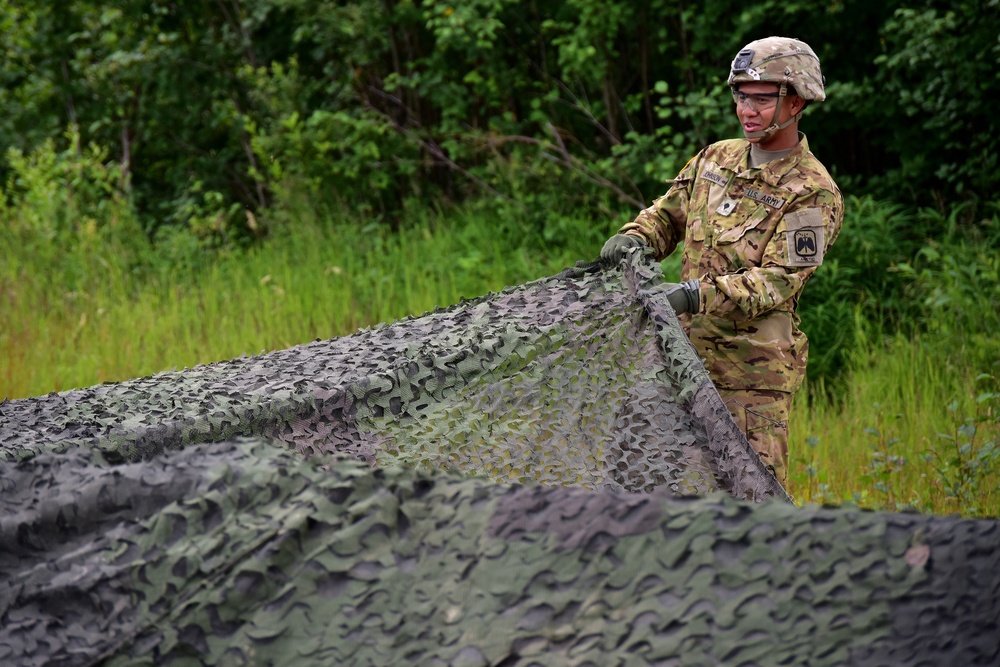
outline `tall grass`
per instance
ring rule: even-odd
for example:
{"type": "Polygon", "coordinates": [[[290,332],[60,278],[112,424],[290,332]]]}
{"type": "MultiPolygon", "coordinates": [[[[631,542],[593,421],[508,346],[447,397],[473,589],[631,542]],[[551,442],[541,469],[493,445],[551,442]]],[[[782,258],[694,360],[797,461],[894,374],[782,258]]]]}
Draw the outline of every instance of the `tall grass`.
{"type": "MultiPolygon", "coordinates": [[[[181,229],[150,242],[140,228],[113,168],[88,172],[101,157],[77,150],[48,160],[44,154],[20,162],[0,204],[0,399],[25,397],[283,348],[310,340],[350,334],[359,328],[425,311],[556,272],[578,260],[592,258],[621,220],[583,221],[571,213],[533,210],[500,202],[479,202],[456,212],[414,207],[394,226],[357,219],[351,212],[300,204],[271,213],[266,241],[250,248],[212,247],[211,239],[181,229]]],[[[801,503],[855,503],[867,507],[1000,516],[1000,256],[996,251],[997,221],[980,226],[981,239],[970,242],[951,220],[904,219],[906,225],[957,227],[935,244],[923,244],[904,261],[888,258],[883,235],[899,225],[900,211],[867,200],[850,207],[841,254],[819,272],[804,298],[818,301],[806,322],[816,356],[840,340],[838,376],[820,374],[797,399],[790,422],[790,491],[801,503]],[[887,292],[864,280],[891,274],[895,287],[887,292]]],[[[665,269],[675,276],[676,260],[665,269]]]]}
{"type": "Polygon", "coordinates": [[[568,258],[511,258],[487,241],[463,267],[450,258],[461,257],[463,239],[435,229],[431,223],[421,223],[394,235],[361,230],[344,223],[325,230],[313,225],[300,225],[257,249],[226,253],[194,275],[168,266],[156,267],[140,281],[128,285],[128,271],[110,258],[93,256],[94,265],[105,280],[88,280],[70,288],[51,279],[48,270],[23,266],[3,277],[4,329],[0,344],[0,396],[17,397],[143,375],[157,371],[281,348],[313,339],[348,334],[364,326],[417,313],[546,274],[568,258]]]}
{"type": "Polygon", "coordinates": [[[954,218],[923,211],[924,223],[945,230],[936,241],[923,244],[910,260],[889,266],[904,280],[897,298],[906,304],[854,303],[847,374],[832,393],[821,384],[808,389],[796,404],[791,420],[791,491],[803,502],[853,501],[863,506],[1000,516],[1000,260],[997,219],[988,220],[971,229],[961,229],[954,218]],[[890,328],[870,316],[889,310],[914,313],[902,327],[890,328]]]}
{"type": "MultiPolygon", "coordinates": [[[[595,257],[612,224],[579,225],[580,221],[552,214],[546,224],[574,226],[581,230],[551,243],[538,242],[547,229],[526,211],[513,207],[498,215],[487,206],[444,214],[421,209],[410,212],[394,232],[385,224],[359,224],[350,213],[318,213],[310,207],[275,212],[268,241],[254,247],[213,249],[184,230],[150,243],[142,233],[125,200],[108,198],[108,208],[98,220],[68,188],[49,194],[50,211],[34,207],[34,197],[6,203],[0,211],[0,399],[30,396],[283,348],[315,339],[346,335],[363,327],[426,311],[554,273],[582,258],[595,257]]],[[[41,178],[29,172],[24,180],[41,178]]]]}
{"type": "Polygon", "coordinates": [[[975,372],[974,368],[948,365],[942,357],[930,352],[923,334],[911,339],[898,335],[880,345],[867,347],[856,355],[858,362],[838,395],[832,399],[822,392],[810,403],[805,395],[798,397],[790,421],[790,491],[798,501],[825,504],[847,501],[865,507],[1000,516],[1000,405],[997,376],[975,372]]]}

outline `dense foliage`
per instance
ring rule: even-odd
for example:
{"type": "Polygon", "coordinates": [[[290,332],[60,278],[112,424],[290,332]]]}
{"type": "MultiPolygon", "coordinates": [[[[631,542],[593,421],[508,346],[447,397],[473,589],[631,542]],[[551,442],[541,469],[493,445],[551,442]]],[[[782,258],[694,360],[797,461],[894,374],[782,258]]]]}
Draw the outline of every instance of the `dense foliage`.
{"type": "MultiPolygon", "coordinates": [[[[833,382],[863,335],[859,322],[874,320],[879,331],[911,333],[941,326],[925,317],[926,290],[936,290],[935,312],[954,302],[952,330],[982,321],[970,307],[997,309],[994,257],[1000,244],[995,193],[998,119],[990,104],[1000,88],[1000,0],[924,0],[875,3],[858,0],[681,3],[673,0],[610,3],[596,0],[363,0],[69,1],[64,3],[0,1],[0,146],[0,208],[18,258],[4,256],[9,281],[23,280],[27,261],[36,267],[62,262],[68,270],[51,275],[70,293],[85,293],[103,277],[63,258],[80,248],[114,248],[132,276],[150,275],[164,266],[193,273],[214,265],[213,252],[247,246],[297,220],[351,218],[363,238],[402,231],[430,213],[457,203],[477,220],[491,220],[491,236],[518,257],[538,255],[536,272],[550,259],[596,252],[600,240],[664,189],[664,182],[702,145],[737,132],[724,82],[730,60],[743,43],[766,34],[791,34],[811,42],[824,63],[830,99],[809,109],[802,128],[849,198],[849,223],[802,305],[803,325],[813,341],[810,377],[833,382]]],[[[449,260],[473,266],[485,255],[483,249],[465,248],[449,260]]],[[[983,361],[997,350],[988,344],[973,348],[983,361]]]]}
{"type": "Polygon", "coordinates": [[[1000,14],[997,0],[924,0],[875,3],[864,0],[766,0],[749,4],[732,0],[608,2],[604,0],[356,0],[336,2],[317,0],[71,0],[63,2],[0,2],[0,144],[9,150],[0,163],[6,190],[16,189],[11,162],[51,140],[58,149],[95,144],[120,166],[120,177],[149,232],[176,225],[217,240],[247,239],[264,233],[260,212],[300,195],[348,203],[362,218],[397,225],[406,202],[439,203],[486,194],[532,210],[582,206],[598,212],[609,191],[621,210],[632,211],[650,200],[695,150],[735,131],[724,82],[729,62],[742,43],[767,34],[792,34],[810,42],[822,57],[831,99],[810,111],[805,126],[815,150],[849,191],[948,210],[960,199],[975,203],[966,210],[974,220],[982,201],[992,199],[1000,123],[990,104],[998,90],[1000,14]]]}

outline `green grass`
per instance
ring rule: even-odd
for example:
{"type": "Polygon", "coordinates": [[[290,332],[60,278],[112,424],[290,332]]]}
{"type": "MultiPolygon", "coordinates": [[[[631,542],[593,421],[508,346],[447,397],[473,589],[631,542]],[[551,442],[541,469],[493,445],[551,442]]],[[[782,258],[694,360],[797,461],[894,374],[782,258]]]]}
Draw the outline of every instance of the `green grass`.
{"type": "Polygon", "coordinates": [[[597,228],[589,238],[534,253],[510,242],[510,235],[525,236],[527,230],[500,230],[480,213],[460,213],[447,218],[417,213],[396,233],[379,226],[359,227],[346,217],[336,224],[322,225],[304,216],[287,219],[275,228],[272,239],[248,251],[207,252],[194,247],[162,250],[168,258],[137,269],[134,265],[153,251],[128,249],[112,234],[77,229],[69,241],[46,243],[44,236],[10,226],[0,236],[2,255],[10,258],[0,275],[0,292],[4,313],[0,337],[0,397],[25,397],[278,349],[315,339],[346,335],[362,327],[419,313],[557,272],[582,257],[595,256],[606,230],[597,228]]]}
{"type": "MultiPolygon", "coordinates": [[[[267,241],[249,250],[210,250],[187,232],[161,238],[154,248],[138,230],[125,202],[112,203],[89,216],[71,207],[61,212],[6,204],[0,222],[0,397],[26,397],[279,349],[318,338],[334,337],[554,273],[578,260],[596,256],[602,241],[618,224],[608,221],[584,223],[571,215],[533,216],[513,208],[493,212],[485,205],[445,214],[413,210],[395,232],[383,225],[359,223],[346,214],[320,214],[308,209],[276,215],[267,241]]],[[[949,252],[951,270],[961,274],[952,284],[935,269],[941,262],[909,267],[915,283],[931,283],[924,333],[883,335],[880,328],[865,324],[860,307],[854,324],[848,372],[827,392],[821,383],[798,396],[791,421],[790,490],[799,503],[855,503],[864,507],[1000,516],[1000,415],[998,409],[997,320],[991,294],[969,292],[968,266],[981,289],[995,290],[996,263],[976,255],[984,250],[955,245],[949,252]],[[970,318],[965,302],[984,304],[983,311],[970,318]]]]}
{"type": "Polygon", "coordinates": [[[837,504],[846,500],[863,507],[977,515],[1000,516],[1000,403],[997,399],[998,384],[994,375],[976,374],[969,367],[951,364],[929,349],[923,335],[910,339],[899,336],[859,353],[849,379],[835,399],[823,397],[809,402],[804,394],[798,398],[790,420],[790,491],[799,503],[837,504]]]}

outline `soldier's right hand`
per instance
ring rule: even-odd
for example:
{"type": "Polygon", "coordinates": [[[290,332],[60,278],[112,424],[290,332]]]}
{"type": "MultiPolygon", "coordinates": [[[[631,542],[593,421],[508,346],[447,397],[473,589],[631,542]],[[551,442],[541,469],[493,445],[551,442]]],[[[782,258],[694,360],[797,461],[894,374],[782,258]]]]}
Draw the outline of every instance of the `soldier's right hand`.
{"type": "Polygon", "coordinates": [[[628,234],[616,234],[606,241],[600,253],[600,259],[607,264],[616,265],[624,258],[628,250],[632,248],[638,248],[646,245],[643,239],[637,236],[628,234]]]}

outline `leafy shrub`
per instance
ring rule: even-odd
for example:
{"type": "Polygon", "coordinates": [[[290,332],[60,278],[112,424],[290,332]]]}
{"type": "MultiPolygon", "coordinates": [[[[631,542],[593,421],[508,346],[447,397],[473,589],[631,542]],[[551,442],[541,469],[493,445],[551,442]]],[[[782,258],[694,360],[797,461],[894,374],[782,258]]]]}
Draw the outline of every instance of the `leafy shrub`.
{"type": "Polygon", "coordinates": [[[0,197],[0,255],[5,256],[9,280],[36,282],[54,281],[68,291],[85,291],[105,280],[108,260],[130,271],[141,271],[151,259],[149,246],[136,218],[127,193],[127,184],[119,165],[108,158],[106,151],[94,145],[81,146],[79,134],[72,130],[67,135],[68,147],[60,151],[52,141],[47,141],[29,154],[13,148],[7,153],[8,177],[0,197]]]}
{"type": "Polygon", "coordinates": [[[987,389],[977,396],[975,415],[962,416],[957,400],[948,405],[948,410],[954,417],[954,427],[951,433],[939,433],[937,446],[923,453],[924,460],[932,466],[947,498],[954,503],[955,508],[969,515],[985,515],[987,506],[984,500],[989,493],[995,492],[1000,470],[1000,386],[994,376],[983,374],[976,379],[987,389]]]}

